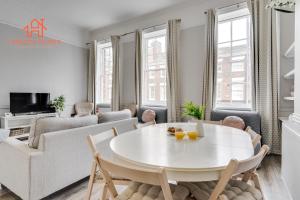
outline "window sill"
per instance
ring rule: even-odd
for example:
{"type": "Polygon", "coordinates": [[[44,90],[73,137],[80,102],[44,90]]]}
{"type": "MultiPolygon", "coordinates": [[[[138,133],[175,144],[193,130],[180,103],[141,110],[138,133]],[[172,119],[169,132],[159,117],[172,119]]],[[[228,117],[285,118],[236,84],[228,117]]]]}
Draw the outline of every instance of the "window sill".
{"type": "Polygon", "coordinates": [[[165,105],[151,105],[147,104],[149,105],[146,104],[145,105],[141,105],[141,107],[154,107],[163,108],[167,108],[167,106],[165,105]]]}
{"type": "Polygon", "coordinates": [[[219,111],[247,111],[248,112],[255,111],[255,110],[248,108],[227,108],[223,107],[225,108],[215,108],[212,110],[219,111]]]}
{"type": "Polygon", "coordinates": [[[97,104],[96,107],[99,108],[111,108],[111,105],[109,104],[97,104]]]}

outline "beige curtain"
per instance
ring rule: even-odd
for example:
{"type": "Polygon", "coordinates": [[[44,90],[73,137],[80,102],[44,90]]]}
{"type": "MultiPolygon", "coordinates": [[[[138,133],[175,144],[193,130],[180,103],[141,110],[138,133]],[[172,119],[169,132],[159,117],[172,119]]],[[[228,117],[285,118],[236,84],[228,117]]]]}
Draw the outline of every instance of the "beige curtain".
{"type": "Polygon", "coordinates": [[[88,90],[87,97],[88,101],[93,103],[93,112],[95,112],[96,108],[96,87],[95,83],[96,81],[96,73],[97,55],[97,41],[94,41],[94,42],[90,44],[89,50],[89,54],[88,73],[88,90]]]}
{"type": "Polygon", "coordinates": [[[281,153],[281,140],[278,121],[278,80],[277,51],[276,24],[276,14],[274,10],[266,9],[266,4],[269,0],[248,0],[248,4],[252,17],[253,47],[253,53],[254,79],[255,103],[256,110],[260,113],[262,126],[262,137],[263,143],[269,145],[272,153],[279,154],[281,153]]]}
{"type": "Polygon", "coordinates": [[[135,104],[139,106],[140,108],[141,102],[141,79],[142,61],[142,43],[141,32],[138,30],[136,30],[135,33],[135,104]]]}
{"type": "Polygon", "coordinates": [[[216,44],[216,21],[215,10],[211,9],[207,11],[206,37],[206,62],[203,74],[203,78],[202,99],[202,104],[206,106],[206,110],[205,117],[206,120],[210,120],[210,118],[211,112],[213,108],[214,90],[215,79],[216,57],[217,53],[216,44]]]}
{"type": "Polygon", "coordinates": [[[167,80],[167,98],[168,116],[168,120],[169,122],[173,122],[180,121],[180,94],[179,81],[178,76],[179,54],[180,29],[181,21],[180,19],[173,19],[175,20],[170,20],[168,21],[167,44],[167,69],[168,73],[167,80]]]}
{"type": "Polygon", "coordinates": [[[112,111],[116,111],[120,110],[120,65],[120,36],[111,36],[112,49],[113,57],[112,84],[112,111]]]}

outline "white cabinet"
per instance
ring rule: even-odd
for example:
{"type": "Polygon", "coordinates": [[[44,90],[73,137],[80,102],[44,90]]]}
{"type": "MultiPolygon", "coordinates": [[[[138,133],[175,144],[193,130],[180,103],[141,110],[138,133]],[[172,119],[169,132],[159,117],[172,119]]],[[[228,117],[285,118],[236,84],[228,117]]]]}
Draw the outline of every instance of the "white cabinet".
{"type": "Polygon", "coordinates": [[[297,123],[289,120],[290,121],[284,121],[282,127],[282,177],[285,182],[288,189],[291,197],[292,197],[292,199],[296,200],[300,199],[300,192],[299,188],[300,172],[299,174],[300,166],[299,156],[300,154],[300,124],[297,123]]]}
{"type": "Polygon", "coordinates": [[[33,119],[41,117],[52,117],[58,115],[55,113],[49,113],[45,114],[29,115],[16,116],[6,117],[1,117],[1,128],[4,129],[11,129],[26,128],[31,126],[32,122],[33,119]]]}

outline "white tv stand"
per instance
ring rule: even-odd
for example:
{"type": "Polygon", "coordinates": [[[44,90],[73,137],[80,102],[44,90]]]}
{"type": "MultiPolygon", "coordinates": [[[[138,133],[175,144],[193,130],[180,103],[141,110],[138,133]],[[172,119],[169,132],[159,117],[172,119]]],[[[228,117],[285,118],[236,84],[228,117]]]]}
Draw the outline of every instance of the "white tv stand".
{"type": "Polygon", "coordinates": [[[11,130],[9,129],[27,128],[31,126],[33,119],[41,117],[54,117],[58,115],[55,113],[43,113],[43,114],[25,115],[14,116],[6,117],[1,117],[1,128],[4,129],[11,130]]]}

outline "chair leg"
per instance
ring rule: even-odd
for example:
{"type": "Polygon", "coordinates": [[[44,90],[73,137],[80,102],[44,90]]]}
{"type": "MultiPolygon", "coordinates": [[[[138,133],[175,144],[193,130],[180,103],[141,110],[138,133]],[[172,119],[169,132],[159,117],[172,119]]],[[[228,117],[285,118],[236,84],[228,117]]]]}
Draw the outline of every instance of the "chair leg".
{"type": "Polygon", "coordinates": [[[96,175],[97,165],[95,161],[93,161],[92,168],[89,180],[87,194],[86,193],[86,198],[84,199],[89,200],[90,200],[93,188],[95,176],[96,175]]]}
{"type": "Polygon", "coordinates": [[[102,193],[101,200],[107,200],[108,198],[107,199],[108,190],[107,186],[105,183],[103,189],[102,193]]]}

